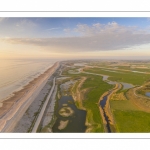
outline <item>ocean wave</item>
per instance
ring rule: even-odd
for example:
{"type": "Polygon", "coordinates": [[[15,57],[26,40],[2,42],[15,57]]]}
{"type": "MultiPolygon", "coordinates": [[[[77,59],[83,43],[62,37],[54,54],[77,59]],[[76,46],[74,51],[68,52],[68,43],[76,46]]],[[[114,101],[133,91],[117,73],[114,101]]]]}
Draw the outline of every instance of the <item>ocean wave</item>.
{"type": "MultiPolygon", "coordinates": [[[[37,61],[30,61],[30,63],[26,61],[25,64],[23,61],[22,64],[19,64],[16,62],[15,66],[12,62],[12,65],[8,63],[7,69],[7,73],[5,69],[2,69],[2,67],[0,69],[2,73],[0,75],[1,80],[0,83],[0,91],[1,89],[0,96],[0,100],[5,99],[3,98],[9,97],[12,93],[26,85],[35,78],[39,76],[39,75],[43,73],[54,64],[55,61],[43,61],[43,63],[40,59],[40,61],[35,60],[37,61]],[[11,70],[14,69],[13,71],[11,70]]],[[[2,64],[0,65],[2,66],[2,64]]]]}

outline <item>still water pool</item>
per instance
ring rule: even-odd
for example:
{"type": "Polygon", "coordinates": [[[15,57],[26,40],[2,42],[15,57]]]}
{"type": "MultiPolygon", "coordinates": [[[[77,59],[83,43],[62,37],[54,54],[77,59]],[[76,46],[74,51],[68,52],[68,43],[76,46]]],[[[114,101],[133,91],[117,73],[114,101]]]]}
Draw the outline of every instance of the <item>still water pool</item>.
{"type": "Polygon", "coordinates": [[[150,92],[146,92],[145,95],[149,97],[150,97],[150,92]]]}
{"type": "Polygon", "coordinates": [[[85,132],[86,128],[85,124],[86,118],[86,111],[84,110],[78,109],[75,104],[73,99],[72,96],[62,96],[60,100],[58,100],[58,106],[57,113],[56,115],[57,119],[53,127],[52,126],[52,131],[55,132],[59,133],[61,132],[66,133],[71,132],[69,133],[77,132],[77,133],[81,132],[85,132]],[[65,117],[65,113],[66,115],[70,110],[73,111],[73,115],[71,112],[71,115],[68,116],[67,114],[65,117]],[[60,114],[60,111],[61,109],[63,113],[64,108],[68,108],[65,110],[67,111],[62,114],[64,115],[60,114]]]}

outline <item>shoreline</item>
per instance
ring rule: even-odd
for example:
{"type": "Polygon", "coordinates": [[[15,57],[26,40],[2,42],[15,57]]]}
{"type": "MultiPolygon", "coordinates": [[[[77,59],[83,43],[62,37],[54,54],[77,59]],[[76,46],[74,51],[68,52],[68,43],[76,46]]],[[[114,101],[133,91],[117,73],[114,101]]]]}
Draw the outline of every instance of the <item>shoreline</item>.
{"type": "Polygon", "coordinates": [[[35,78],[31,81],[25,86],[20,90],[16,92],[14,92],[14,95],[8,99],[1,103],[3,103],[3,104],[0,110],[0,132],[10,132],[17,123],[17,121],[20,120],[16,118],[21,118],[26,110],[34,100],[35,98],[39,93],[42,89],[44,85],[45,85],[47,81],[50,77],[58,68],[60,64],[60,62],[57,62],[55,63],[43,73],[37,77],[35,78]],[[11,125],[13,124],[14,124],[12,128],[11,125]],[[19,113],[21,114],[17,115],[19,111],[19,113]],[[23,111],[19,110],[22,109],[23,111]],[[16,123],[13,123],[14,122],[16,123]]]}
{"type": "MultiPolygon", "coordinates": [[[[42,75],[43,74],[49,69],[52,67],[54,67],[52,66],[57,62],[54,62],[53,65],[49,66],[50,67],[46,67],[48,68],[44,70],[46,71],[42,71],[39,73],[34,74],[36,75],[30,75],[35,77],[31,77],[31,78],[32,79],[27,79],[26,82],[24,78],[24,81],[19,81],[21,82],[25,82],[23,84],[14,88],[13,87],[13,91],[12,89],[8,91],[8,95],[7,96],[3,96],[0,100],[0,104],[14,96],[15,94],[16,93],[22,90],[35,79],[42,75]]],[[[8,89],[14,86],[15,85],[10,85],[7,87],[4,88],[7,89],[8,89]]],[[[28,78],[30,78],[30,77],[31,76],[27,77],[28,78]]],[[[20,84],[19,82],[18,84],[20,84]]],[[[0,106],[1,108],[1,104],[0,106]]]]}

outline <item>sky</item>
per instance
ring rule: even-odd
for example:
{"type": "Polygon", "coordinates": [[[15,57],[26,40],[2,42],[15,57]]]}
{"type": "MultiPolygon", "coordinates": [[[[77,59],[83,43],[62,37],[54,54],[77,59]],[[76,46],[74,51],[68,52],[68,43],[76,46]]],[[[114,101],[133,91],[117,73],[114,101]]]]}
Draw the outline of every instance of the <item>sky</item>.
{"type": "Polygon", "coordinates": [[[64,17],[58,18],[37,18],[26,18],[24,17],[20,18],[16,17],[14,18],[0,18],[0,58],[6,59],[9,58],[51,58],[74,59],[89,59],[87,58],[95,59],[93,58],[99,59],[103,58],[110,59],[150,59],[150,18],[126,18],[112,17],[108,18],[104,17],[94,18],[87,17],[83,18],[62,18],[64,17]]]}

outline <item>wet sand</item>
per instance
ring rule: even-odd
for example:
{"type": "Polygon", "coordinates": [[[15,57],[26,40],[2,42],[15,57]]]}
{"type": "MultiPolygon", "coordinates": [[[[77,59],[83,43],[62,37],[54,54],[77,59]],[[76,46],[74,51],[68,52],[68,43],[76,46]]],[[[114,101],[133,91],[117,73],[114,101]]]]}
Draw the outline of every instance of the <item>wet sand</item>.
{"type": "Polygon", "coordinates": [[[15,92],[13,97],[11,97],[3,102],[3,104],[0,110],[0,132],[11,132],[17,123],[23,115],[30,105],[34,100],[46,83],[48,79],[56,70],[59,66],[59,62],[57,62],[50,68],[38,77],[33,80],[34,81],[29,82],[29,84],[25,86],[24,87],[24,88],[19,91],[15,92]]]}

